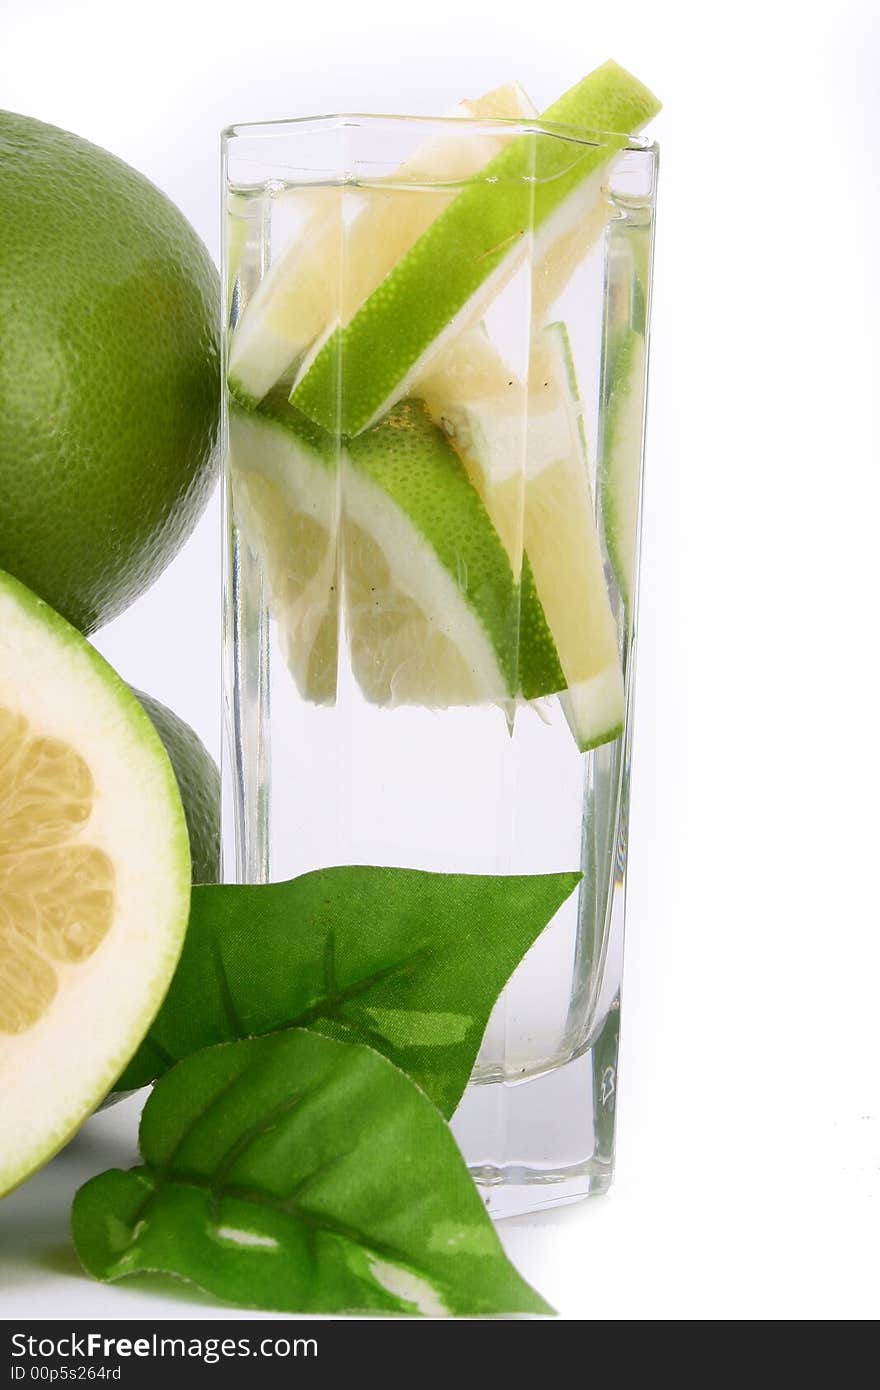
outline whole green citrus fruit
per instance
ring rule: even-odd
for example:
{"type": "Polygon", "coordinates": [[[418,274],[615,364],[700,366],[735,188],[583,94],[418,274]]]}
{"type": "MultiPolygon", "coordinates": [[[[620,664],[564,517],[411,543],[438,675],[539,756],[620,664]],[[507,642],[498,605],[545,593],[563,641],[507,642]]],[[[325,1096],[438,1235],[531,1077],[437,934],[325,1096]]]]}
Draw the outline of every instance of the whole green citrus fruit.
{"type": "Polygon", "coordinates": [[[219,397],[218,276],[204,246],[180,212],[156,187],[117,158],[74,135],[24,116],[0,111],[0,474],[0,565],[17,576],[86,633],[119,614],[158,576],[190,534],[210,491],[216,471],[219,397]]]}
{"type": "Polygon", "coordinates": [[[221,869],[221,797],[220,776],[217,764],[191,726],[163,704],[135,688],[133,692],[149,716],[165,747],[176,776],[185,814],[190,843],[193,883],[215,883],[219,881],[221,869]]]}

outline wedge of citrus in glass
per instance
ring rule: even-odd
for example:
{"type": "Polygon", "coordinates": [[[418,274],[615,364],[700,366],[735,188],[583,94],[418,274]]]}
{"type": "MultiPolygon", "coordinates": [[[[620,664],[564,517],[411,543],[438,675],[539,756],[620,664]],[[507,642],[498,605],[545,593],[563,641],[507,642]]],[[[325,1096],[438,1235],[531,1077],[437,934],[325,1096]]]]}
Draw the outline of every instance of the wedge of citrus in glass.
{"type": "Polygon", "coordinates": [[[0,573],[0,1079],[4,1120],[0,1130],[0,1195],[48,1160],[104,1098],[147,1030],[165,994],[182,945],[189,910],[190,856],[186,824],[174,772],[156,730],[134,694],[76,631],[18,582],[0,573]]]}
{"type": "Polygon", "coordinates": [[[269,601],[297,687],[309,702],[326,703],[336,695],[337,638],[344,624],[353,674],[368,701],[381,705],[415,704],[430,708],[512,701],[520,691],[531,696],[559,691],[566,682],[530,574],[519,585],[495,527],[456,450],[420,402],[403,402],[372,430],[339,447],[273,391],[257,410],[233,409],[230,434],[235,515],[251,548],[260,556],[269,585],[269,601]]]}
{"type": "Polygon", "coordinates": [[[565,672],[567,688],[559,697],[578,747],[583,752],[609,741],[623,732],[625,697],[618,628],[612,611],[605,576],[601,541],[596,521],[578,387],[565,325],[552,323],[540,336],[530,369],[529,392],[530,412],[540,413],[539,401],[548,396],[544,409],[558,410],[568,421],[568,447],[565,453],[526,478],[524,545],[535,574],[537,590],[565,672]]]}
{"type": "MultiPolygon", "coordinates": [[[[627,133],[605,135],[600,140],[565,138],[538,131],[519,135],[466,183],[345,324],[327,333],[318,350],[309,355],[294,384],[291,399],[296,406],[323,427],[353,436],[378,421],[396,401],[413,394],[416,382],[463,331],[481,321],[489,304],[518,269],[535,239],[548,235],[554,245],[582,220],[584,183],[606,167],[627,142],[627,133]]],[[[581,81],[543,113],[543,121],[585,131],[635,132],[656,113],[659,103],[642,84],[611,61],[581,81]]]]}
{"type": "Polygon", "coordinates": [[[516,568],[529,566],[542,612],[552,634],[567,688],[561,698],[577,744],[583,751],[618,736],[623,724],[624,696],[617,630],[606,587],[600,538],[595,519],[580,402],[568,338],[563,324],[552,324],[535,336],[527,381],[522,381],[498,359],[490,342],[479,330],[467,334],[447,370],[438,370],[419,382],[432,417],[451,437],[516,568]]]}
{"type": "Polygon", "coordinates": [[[339,451],[333,439],[291,410],[284,389],[270,391],[258,411],[247,409],[233,399],[230,403],[228,453],[235,524],[263,568],[268,605],[288,667],[301,694],[314,704],[332,703],[336,695],[339,579],[338,575],[339,451]]]}
{"type": "Polygon", "coordinates": [[[630,328],[620,338],[610,364],[605,413],[604,442],[600,470],[600,493],[606,545],[623,601],[628,607],[632,601],[638,545],[642,443],[645,401],[646,343],[643,334],[630,328]]]}
{"type": "MultiPolygon", "coordinates": [[[[303,215],[300,228],[263,277],[231,339],[228,376],[238,398],[258,402],[333,324],[347,322],[405,253],[455,197],[457,181],[464,180],[492,159],[512,137],[501,128],[488,129],[466,140],[454,132],[425,140],[391,177],[371,186],[368,182],[296,190],[292,196],[303,215]]],[[[508,84],[475,100],[463,101],[451,115],[490,120],[533,115],[532,105],[517,84],[508,84]]]]}

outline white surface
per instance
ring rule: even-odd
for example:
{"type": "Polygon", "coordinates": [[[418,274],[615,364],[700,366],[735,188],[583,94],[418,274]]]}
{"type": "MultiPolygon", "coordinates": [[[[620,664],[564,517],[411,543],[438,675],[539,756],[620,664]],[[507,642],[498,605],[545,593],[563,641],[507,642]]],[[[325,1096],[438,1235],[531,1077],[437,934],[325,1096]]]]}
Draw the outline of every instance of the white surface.
{"type": "MultiPolygon", "coordinates": [[[[395,0],[311,6],[268,0],[250,11],[224,0],[188,5],[159,0],[136,15],[106,0],[75,6],[7,0],[0,86],[4,104],[73,129],[122,155],[173,195],[217,253],[217,129],[227,122],[347,108],[443,111],[456,99],[517,76],[540,106],[611,53],[656,89],[667,107],[653,127],[662,149],[648,459],[618,1176],[612,1195],[583,1207],[507,1224],[502,1231],[521,1270],[570,1318],[857,1318],[880,1314],[876,1267],[880,1194],[880,1048],[875,1020],[880,958],[875,870],[877,835],[876,527],[880,497],[876,443],[877,216],[879,211],[876,78],[880,25],[872,0],[722,5],[634,0],[625,6],[449,1],[430,10],[395,0]]],[[[89,1282],[76,1273],[64,1227],[70,1192],[81,1174],[132,1159],[105,1140],[124,1114],[94,1119],[71,1151],[0,1208],[0,1316],[235,1316],[227,1310],[89,1282]]],[[[170,703],[216,745],[219,534],[213,507],[189,547],[144,600],[99,636],[98,644],[131,681],[170,703]]]]}

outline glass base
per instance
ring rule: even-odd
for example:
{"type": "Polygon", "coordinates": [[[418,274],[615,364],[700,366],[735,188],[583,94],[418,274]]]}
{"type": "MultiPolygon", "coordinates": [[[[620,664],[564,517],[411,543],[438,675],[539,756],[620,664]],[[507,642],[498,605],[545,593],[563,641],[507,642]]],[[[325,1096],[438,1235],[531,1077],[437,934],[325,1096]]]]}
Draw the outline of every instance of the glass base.
{"type": "Polygon", "coordinates": [[[517,1082],[497,1080],[471,1083],[452,1122],[452,1128],[491,1217],[498,1219],[565,1204],[608,1191],[613,1177],[614,1129],[617,1071],[618,1011],[613,1012],[595,1043],[578,1056],[540,1076],[517,1082]]]}

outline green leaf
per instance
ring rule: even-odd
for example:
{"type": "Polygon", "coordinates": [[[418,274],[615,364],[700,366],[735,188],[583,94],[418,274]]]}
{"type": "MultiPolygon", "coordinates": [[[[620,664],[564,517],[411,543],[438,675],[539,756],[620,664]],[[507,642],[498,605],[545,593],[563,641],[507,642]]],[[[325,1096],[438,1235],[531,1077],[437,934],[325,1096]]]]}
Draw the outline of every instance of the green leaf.
{"type": "Polygon", "coordinates": [[[295,1028],[260,1038],[212,1047],[183,1060],[158,1083],[144,1110],[140,1139],[144,1168],[108,1171],[84,1185],[74,1200],[72,1234],[85,1270],[103,1281],[145,1271],[172,1273],[225,1300],[279,1312],[447,1314],[544,1313],[553,1311],[511,1267],[445,1122],[430,1101],[402,1072],[370,1048],[295,1028]]]}
{"type": "Polygon", "coordinates": [[[433,874],[412,870],[366,867],[339,867],[310,873],[289,882],[257,886],[215,885],[194,887],[190,923],[182,957],[167,998],[143,1045],[120,1079],[118,1089],[132,1089],[148,1083],[178,1060],[206,1046],[298,1025],[334,1037],[370,1043],[414,1079],[448,1117],[453,1113],[469,1076],[495,999],[516,965],[579,881],[578,873],[506,877],[433,874]]]}

